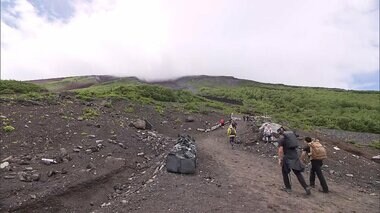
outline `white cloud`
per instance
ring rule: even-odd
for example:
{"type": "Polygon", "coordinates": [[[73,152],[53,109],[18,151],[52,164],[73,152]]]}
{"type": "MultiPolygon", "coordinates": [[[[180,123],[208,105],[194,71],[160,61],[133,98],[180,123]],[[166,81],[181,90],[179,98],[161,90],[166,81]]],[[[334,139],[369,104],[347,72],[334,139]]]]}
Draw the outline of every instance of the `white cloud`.
{"type": "Polygon", "coordinates": [[[301,85],[351,88],[352,76],[362,73],[379,72],[379,9],[377,1],[364,0],[308,1],[243,1],[173,1],[121,0],[103,1],[99,0],[87,1],[73,1],[76,12],[68,22],[50,22],[45,18],[38,16],[32,5],[25,0],[17,0],[12,13],[18,12],[21,16],[11,21],[17,25],[17,29],[10,27],[4,23],[6,14],[2,11],[1,34],[1,67],[2,77],[20,80],[91,74],[109,74],[127,76],[135,76],[149,80],[165,79],[188,75],[204,74],[213,75],[229,75],[258,81],[301,85]]]}

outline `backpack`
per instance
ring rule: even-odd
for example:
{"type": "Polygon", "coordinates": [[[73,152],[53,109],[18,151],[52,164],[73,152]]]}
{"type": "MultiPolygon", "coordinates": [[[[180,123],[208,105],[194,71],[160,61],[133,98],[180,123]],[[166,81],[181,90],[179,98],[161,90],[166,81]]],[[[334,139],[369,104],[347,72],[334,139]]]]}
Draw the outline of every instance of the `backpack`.
{"type": "Polygon", "coordinates": [[[323,146],[319,141],[315,141],[308,143],[308,144],[310,148],[310,152],[309,155],[311,158],[311,160],[322,160],[327,158],[327,154],[326,150],[323,146]]]}
{"type": "Polygon", "coordinates": [[[227,131],[227,135],[230,136],[231,135],[235,135],[236,137],[236,132],[235,128],[234,128],[230,126],[227,131]]]}

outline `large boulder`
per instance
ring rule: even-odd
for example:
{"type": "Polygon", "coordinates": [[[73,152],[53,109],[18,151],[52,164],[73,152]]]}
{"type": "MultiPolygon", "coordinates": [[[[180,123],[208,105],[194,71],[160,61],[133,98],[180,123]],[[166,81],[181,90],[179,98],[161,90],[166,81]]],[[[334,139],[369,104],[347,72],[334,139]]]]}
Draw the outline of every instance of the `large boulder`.
{"type": "Polygon", "coordinates": [[[138,129],[144,130],[148,129],[146,130],[151,130],[153,128],[152,124],[148,121],[147,120],[137,119],[137,120],[129,124],[131,125],[128,126],[132,126],[138,129]]]}
{"type": "Polygon", "coordinates": [[[145,130],[146,128],[146,124],[145,120],[139,119],[135,120],[137,121],[132,122],[132,126],[136,127],[134,128],[145,130]]]}

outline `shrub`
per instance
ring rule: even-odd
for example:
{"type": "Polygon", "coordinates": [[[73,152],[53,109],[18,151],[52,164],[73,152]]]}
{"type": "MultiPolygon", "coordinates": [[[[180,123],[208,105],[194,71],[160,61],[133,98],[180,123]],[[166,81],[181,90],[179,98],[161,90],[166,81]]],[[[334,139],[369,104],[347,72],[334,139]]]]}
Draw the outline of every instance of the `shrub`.
{"type": "Polygon", "coordinates": [[[134,110],[133,106],[128,106],[125,108],[125,112],[128,113],[133,113],[134,111],[134,110]]]}
{"type": "Polygon", "coordinates": [[[4,125],[3,130],[6,132],[11,132],[15,130],[15,128],[13,126],[9,125],[5,126],[4,125]]]}
{"type": "Polygon", "coordinates": [[[376,149],[380,149],[380,141],[374,141],[370,143],[369,146],[376,149]]]}
{"type": "Polygon", "coordinates": [[[99,114],[97,110],[90,108],[85,108],[83,111],[83,118],[87,120],[92,119],[98,116],[99,116],[99,114]]]}
{"type": "Polygon", "coordinates": [[[24,94],[32,92],[36,92],[37,93],[46,91],[47,90],[35,84],[31,83],[24,82],[12,80],[0,80],[0,95],[3,94],[24,94]]]}

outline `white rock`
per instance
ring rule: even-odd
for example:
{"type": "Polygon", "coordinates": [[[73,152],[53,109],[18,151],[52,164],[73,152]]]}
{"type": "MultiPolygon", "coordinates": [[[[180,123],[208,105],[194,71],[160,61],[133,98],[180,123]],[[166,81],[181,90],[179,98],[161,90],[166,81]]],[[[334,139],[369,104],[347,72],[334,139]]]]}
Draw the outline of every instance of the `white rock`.
{"type": "Polygon", "coordinates": [[[346,174],[346,176],[351,177],[355,176],[352,174],[346,174]]]}
{"type": "Polygon", "coordinates": [[[336,146],[333,147],[333,148],[338,151],[341,149],[336,146]]]}
{"type": "Polygon", "coordinates": [[[9,162],[5,162],[0,164],[0,169],[3,169],[9,166],[9,162]]]}

